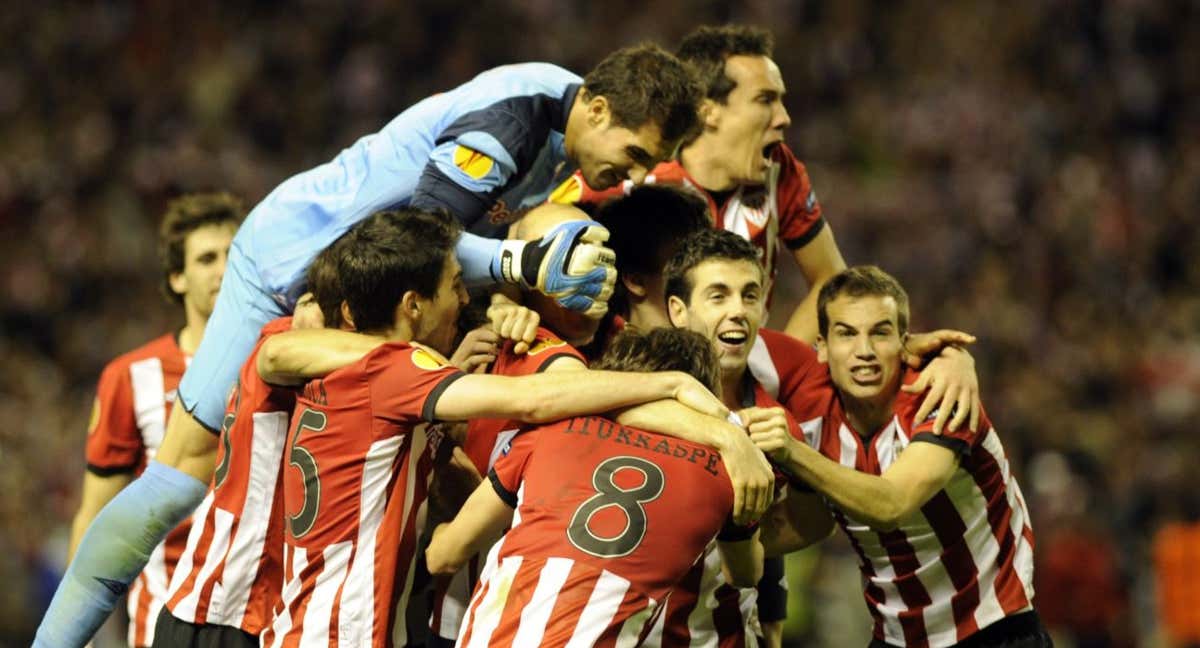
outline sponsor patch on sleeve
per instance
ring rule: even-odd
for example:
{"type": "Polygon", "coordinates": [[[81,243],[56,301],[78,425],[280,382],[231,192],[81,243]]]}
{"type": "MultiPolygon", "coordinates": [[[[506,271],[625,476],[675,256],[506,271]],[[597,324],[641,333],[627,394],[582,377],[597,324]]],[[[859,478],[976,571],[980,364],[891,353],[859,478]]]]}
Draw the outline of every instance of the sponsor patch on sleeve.
{"type": "Polygon", "coordinates": [[[411,357],[413,364],[419,368],[426,370],[437,370],[449,366],[449,361],[436,351],[430,348],[415,344],[411,344],[414,348],[411,357]]]}
{"type": "Polygon", "coordinates": [[[548,199],[548,203],[572,205],[579,202],[582,197],[582,183],[577,175],[573,174],[552,191],[548,199]]]}
{"type": "Polygon", "coordinates": [[[474,179],[479,180],[487,176],[495,164],[492,158],[476,150],[459,144],[454,150],[453,159],[454,164],[468,176],[474,179]]]}

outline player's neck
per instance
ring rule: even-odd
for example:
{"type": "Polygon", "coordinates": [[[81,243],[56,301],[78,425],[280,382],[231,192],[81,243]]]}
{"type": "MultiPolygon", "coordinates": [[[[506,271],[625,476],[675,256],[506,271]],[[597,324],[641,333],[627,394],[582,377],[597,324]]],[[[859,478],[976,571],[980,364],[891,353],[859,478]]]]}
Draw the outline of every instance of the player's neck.
{"type": "Polygon", "coordinates": [[[721,399],[724,405],[732,411],[736,411],[743,408],[742,398],[743,392],[743,383],[746,371],[744,369],[740,371],[732,372],[722,371],[721,378],[721,399]]]}
{"type": "Polygon", "coordinates": [[[628,309],[628,314],[625,318],[627,326],[640,331],[649,331],[653,329],[670,327],[673,325],[660,306],[652,305],[645,299],[640,299],[630,295],[628,309]]]}
{"type": "Polygon", "coordinates": [[[574,101],[568,114],[563,136],[563,146],[566,155],[573,165],[578,165],[579,161],[576,154],[577,142],[587,119],[587,106],[583,98],[584,94],[582,88],[576,94],[574,101]]]}
{"type": "Polygon", "coordinates": [[[724,148],[713,136],[701,135],[680,152],[680,159],[687,174],[704,189],[713,192],[728,191],[737,188],[737,181],[725,166],[726,156],[721,153],[724,148]]]}
{"type": "Polygon", "coordinates": [[[185,325],[180,331],[178,338],[178,343],[181,351],[188,355],[194,355],[199,346],[204,333],[207,321],[206,317],[194,316],[189,316],[185,325]]]}
{"type": "Polygon", "coordinates": [[[894,392],[889,397],[870,400],[862,400],[840,393],[841,400],[848,420],[853,430],[863,438],[870,438],[884,426],[893,416],[895,396],[894,392]]]}

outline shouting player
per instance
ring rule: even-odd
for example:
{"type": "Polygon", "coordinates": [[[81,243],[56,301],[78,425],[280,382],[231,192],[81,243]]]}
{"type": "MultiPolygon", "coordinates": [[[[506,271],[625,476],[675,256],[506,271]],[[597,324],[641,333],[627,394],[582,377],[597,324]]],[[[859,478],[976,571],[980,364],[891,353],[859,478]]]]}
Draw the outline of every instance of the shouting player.
{"type": "MultiPolygon", "coordinates": [[[[767,297],[775,277],[781,245],[793,254],[811,290],[789,320],[786,332],[810,343],[816,336],[815,300],[820,284],[846,266],[830,229],[827,225],[805,168],[783,141],[790,119],[782,100],[786,90],[778,65],[772,60],[773,42],[770,32],[748,26],[728,25],[719,27],[703,26],[684,38],[676,54],[695,69],[706,93],[700,107],[701,129],[696,137],[686,142],[675,159],[658,164],[646,181],[684,186],[697,192],[707,203],[710,223],[748,238],[758,249],[767,272],[767,297]]],[[[553,200],[598,204],[634,187],[631,182],[613,190],[597,191],[579,173],[555,193],[553,200]]]]}
{"type": "MultiPolygon", "coordinates": [[[[714,450],[590,416],[560,422],[519,433],[454,520],[437,528],[426,554],[431,572],[453,572],[511,521],[512,528],[490,552],[484,578],[476,588],[458,646],[639,645],[665,597],[715,536],[731,582],[750,587],[761,575],[762,556],[756,529],[737,526],[731,522],[732,491],[714,450]]],[[[715,388],[718,370],[708,341],[697,334],[662,328],[646,334],[631,332],[617,336],[596,368],[631,371],[684,370],[715,388]]]]}
{"type": "MultiPolygon", "coordinates": [[[[639,181],[694,125],[699,94],[690,74],[677,59],[651,45],[621,50],[605,59],[584,79],[549,64],[512,65],[488,71],[456,89],[427,98],[405,111],[378,133],[364,137],[328,163],[287,180],[254,209],[231,245],[229,268],[211,326],[180,386],[182,409],[169,419],[163,446],[143,477],[102,511],[65,576],[37,633],[45,645],[81,645],[95,630],[160,538],[200,503],[213,468],[214,436],[224,412],[224,398],[265,322],[290,310],[303,288],[304,269],[315,255],[355,223],[378,209],[405,204],[451,210],[469,229],[490,235],[529,205],[543,202],[559,175],[577,167],[597,187],[612,186],[627,178],[639,181]]],[[[614,277],[601,228],[586,223],[566,225],[538,244],[493,241],[464,232],[456,243],[468,281],[517,283],[541,289],[575,310],[602,313],[614,277]]]]}
{"type": "MultiPolygon", "coordinates": [[[[156,339],[111,361],[101,374],[87,441],[87,472],[84,477],[81,502],[72,525],[68,560],[72,556],[95,515],[147,465],[161,444],[167,418],[176,398],[176,389],[190,356],[196,351],[220,289],[231,240],[246,212],[240,201],[226,193],[185,195],[169,203],[160,230],[159,243],[165,294],[184,309],[185,327],[156,339]]],[[[130,647],[150,646],[154,638],[154,622],[166,597],[167,587],[190,527],[186,521],[174,529],[150,554],[149,562],[130,588],[128,598],[129,624],[128,639],[130,647]]]]}
{"type": "MultiPolygon", "coordinates": [[[[894,278],[874,266],[859,266],[836,275],[821,290],[818,303],[820,359],[828,363],[829,375],[805,387],[791,403],[805,430],[800,440],[773,430],[752,431],[753,439],[778,462],[825,497],[830,510],[789,511],[795,523],[806,528],[834,517],[858,554],[866,603],[875,623],[872,647],[903,646],[1043,647],[1052,645],[1033,608],[1033,534],[1025,502],[996,431],[984,415],[977,433],[964,430],[935,435],[933,417],[918,414],[917,398],[902,389],[916,378],[900,361],[909,319],[907,294],[894,278]]],[[[775,550],[796,548],[815,538],[800,530],[794,547],[782,545],[775,550]]]]}

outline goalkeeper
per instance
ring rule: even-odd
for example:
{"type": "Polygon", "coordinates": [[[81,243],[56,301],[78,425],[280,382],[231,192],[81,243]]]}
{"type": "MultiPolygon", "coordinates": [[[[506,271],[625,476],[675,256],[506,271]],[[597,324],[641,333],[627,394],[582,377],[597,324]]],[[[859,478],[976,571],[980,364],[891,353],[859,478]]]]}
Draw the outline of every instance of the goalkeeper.
{"type": "Polygon", "coordinates": [[[655,46],[639,46],[614,52],[583,79],[551,64],[529,63],[495,68],[452,90],[426,98],[400,114],[377,133],[363,137],[331,161],[286,180],[252,210],[233,241],[218,301],[203,339],[182,380],[161,448],[144,473],[104,507],[88,530],[38,630],[36,646],[81,646],[94,633],[156,546],[203,498],[213,467],[217,436],[228,394],[264,323],[289,312],[304,289],[304,272],[314,256],[356,222],[381,209],[401,205],[446,209],[458,217],[465,229],[455,249],[469,286],[507,283],[541,291],[568,308],[597,316],[605,312],[615,277],[612,252],[603,246],[608,232],[592,221],[564,223],[537,242],[495,240],[529,208],[545,201],[550,191],[578,168],[593,188],[607,188],[628,179],[639,184],[652,167],[670,154],[695,124],[699,90],[681,62],[655,46]]]}

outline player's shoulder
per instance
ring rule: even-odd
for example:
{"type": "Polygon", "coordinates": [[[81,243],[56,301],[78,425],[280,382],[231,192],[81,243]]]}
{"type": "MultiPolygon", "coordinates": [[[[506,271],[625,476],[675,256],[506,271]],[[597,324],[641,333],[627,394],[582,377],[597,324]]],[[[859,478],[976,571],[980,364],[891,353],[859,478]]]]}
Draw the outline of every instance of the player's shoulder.
{"type": "Polygon", "coordinates": [[[544,62],[527,62],[500,66],[481,73],[467,84],[466,88],[491,93],[498,101],[507,97],[537,94],[551,94],[558,99],[569,85],[582,83],[581,77],[559,66],[544,62]]]}
{"type": "Polygon", "coordinates": [[[765,328],[761,328],[758,333],[771,357],[772,361],[777,367],[791,369],[808,368],[819,363],[816,352],[812,345],[781,331],[765,328]]]}
{"type": "Polygon", "coordinates": [[[182,362],[185,356],[179,346],[174,333],[168,333],[151,340],[138,347],[119,355],[108,363],[105,368],[104,372],[124,371],[134,364],[147,360],[156,359],[165,362],[182,362]]]}
{"type": "Polygon", "coordinates": [[[291,330],[293,319],[291,315],[277,318],[266,323],[260,330],[260,339],[264,339],[271,336],[282,332],[291,330]]]}

